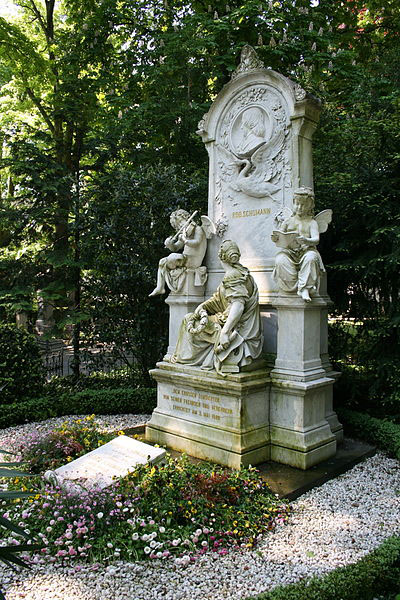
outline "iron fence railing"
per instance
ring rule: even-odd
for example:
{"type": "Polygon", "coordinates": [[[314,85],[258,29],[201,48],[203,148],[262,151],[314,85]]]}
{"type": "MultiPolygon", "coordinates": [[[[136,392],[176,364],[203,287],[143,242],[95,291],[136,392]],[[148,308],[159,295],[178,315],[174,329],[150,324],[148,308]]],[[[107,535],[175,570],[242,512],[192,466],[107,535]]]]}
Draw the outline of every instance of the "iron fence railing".
{"type": "MultiPolygon", "coordinates": [[[[74,357],[72,347],[64,345],[61,341],[39,341],[39,344],[43,362],[46,370],[47,380],[54,376],[67,376],[73,374],[73,363],[74,357]]],[[[80,373],[88,375],[94,372],[109,372],[113,370],[127,366],[128,362],[131,363],[131,357],[122,358],[114,356],[108,348],[100,347],[82,349],[79,354],[80,368],[80,373]]]]}

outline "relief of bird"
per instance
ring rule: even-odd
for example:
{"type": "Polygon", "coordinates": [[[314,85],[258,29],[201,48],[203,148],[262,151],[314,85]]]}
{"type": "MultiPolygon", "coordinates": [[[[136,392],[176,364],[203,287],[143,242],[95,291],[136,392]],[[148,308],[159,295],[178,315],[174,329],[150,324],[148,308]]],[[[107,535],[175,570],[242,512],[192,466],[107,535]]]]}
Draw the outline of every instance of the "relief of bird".
{"type": "Polygon", "coordinates": [[[272,195],[279,191],[280,187],[270,182],[277,172],[277,166],[273,159],[277,156],[281,149],[285,136],[285,130],[280,128],[276,135],[268,142],[266,142],[257,147],[251,156],[247,158],[242,158],[227,149],[221,145],[217,145],[221,155],[226,159],[219,162],[221,177],[234,191],[241,191],[251,197],[260,198],[268,197],[273,198],[272,195]]]}

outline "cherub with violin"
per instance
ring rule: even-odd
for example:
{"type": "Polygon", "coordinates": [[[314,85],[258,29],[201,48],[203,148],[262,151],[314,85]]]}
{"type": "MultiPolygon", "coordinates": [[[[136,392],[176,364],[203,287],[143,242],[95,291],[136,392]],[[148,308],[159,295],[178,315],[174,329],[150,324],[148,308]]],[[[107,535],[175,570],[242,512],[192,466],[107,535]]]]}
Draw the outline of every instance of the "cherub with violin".
{"type": "Polygon", "coordinates": [[[164,246],[172,252],[169,256],[162,258],[159,263],[156,288],[148,296],[155,296],[165,293],[165,282],[173,293],[179,293],[182,288],[188,268],[194,270],[196,275],[195,284],[204,285],[206,278],[206,267],[201,267],[207,248],[207,239],[216,231],[212,222],[206,215],[201,217],[202,225],[196,224],[195,218],[199,211],[195,211],[191,216],[186,210],[178,209],[170,215],[170,222],[176,233],[165,240],[164,246]]]}

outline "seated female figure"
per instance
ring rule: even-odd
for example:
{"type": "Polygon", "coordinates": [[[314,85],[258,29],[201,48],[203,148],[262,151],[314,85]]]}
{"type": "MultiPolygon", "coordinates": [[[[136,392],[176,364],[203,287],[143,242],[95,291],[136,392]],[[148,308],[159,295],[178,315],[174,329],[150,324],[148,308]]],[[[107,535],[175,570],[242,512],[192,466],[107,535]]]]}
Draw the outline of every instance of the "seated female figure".
{"type": "Polygon", "coordinates": [[[210,369],[214,368],[221,374],[224,365],[239,366],[248,365],[259,356],[262,350],[263,339],[258,301],[258,290],[255,282],[248,269],[240,264],[240,251],[236,243],[228,239],[221,244],[219,256],[226,275],[212,297],[198,306],[194,313],[187,314],[181,325],[177,345],[170,361],[210,369]]]}

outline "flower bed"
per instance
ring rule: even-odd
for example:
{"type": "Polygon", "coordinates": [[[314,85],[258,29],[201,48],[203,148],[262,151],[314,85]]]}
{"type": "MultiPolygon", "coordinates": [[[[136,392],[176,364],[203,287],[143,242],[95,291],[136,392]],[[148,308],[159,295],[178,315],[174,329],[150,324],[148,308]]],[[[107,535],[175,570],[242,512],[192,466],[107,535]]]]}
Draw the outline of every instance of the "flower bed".
{"type": "MultiPolygon", "coordinates": [[[[49,562],[82,560],[107,563],[117,558],[125,560],[152,559],[175,559],[177,564],[187,564],[208,551],[223,556],[230,549],[253,548],[264,533],[287,520],[289,511],[288,504],[274,496],[254,468],[232,471],[207,463],[193,463],[185,455],[177,459],[168,458],[164,465],[143,465],[105,490],[95,489],[75,495],[59,487],[53,488],[37,475],[28,486],[38,492],[33,497],[4,506],[3,513],[42,542],[41,557],[49,562]]],[[[103,434],[94,425],[93,416],[61,427],[42,438],[29,440],[20,450],[21,458],[33,473],[40,473],[49,468],[53,469],[108,441],[112,436],[103,434]]],[[[21,489],[21,482],[16,478],[11,486],[15,489],[21,489]]],[[[31,560],[39,561],[37,556],[31,560]]]]}

